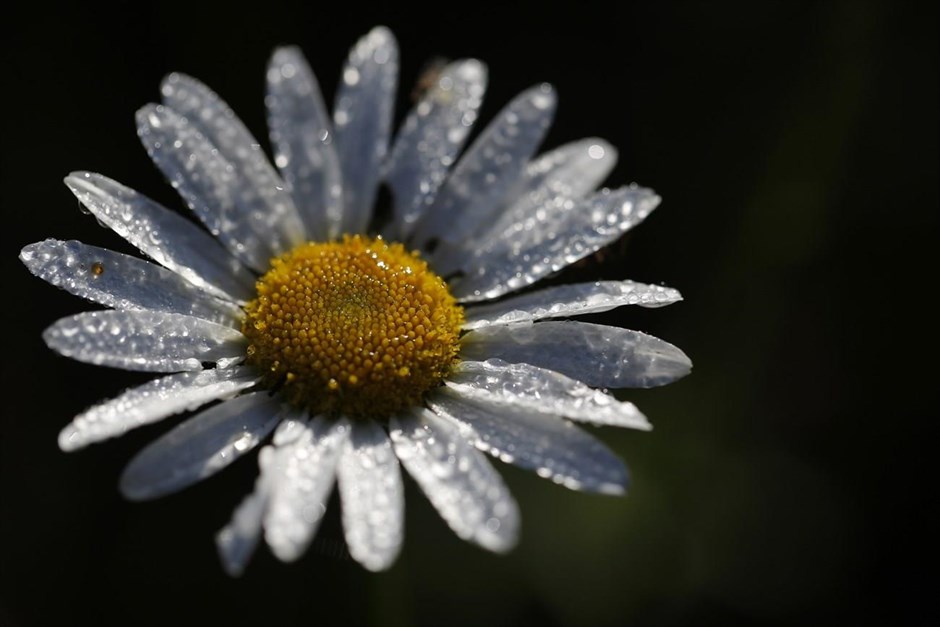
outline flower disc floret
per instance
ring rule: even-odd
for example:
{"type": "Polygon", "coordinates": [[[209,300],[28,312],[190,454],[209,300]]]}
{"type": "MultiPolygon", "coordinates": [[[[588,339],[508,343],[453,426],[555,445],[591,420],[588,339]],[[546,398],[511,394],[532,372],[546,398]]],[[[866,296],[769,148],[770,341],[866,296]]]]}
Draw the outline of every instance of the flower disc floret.
{"type": "Polygon", "coordinates": [[[346,236],[342,241],[304,244],[273,260],[269,271],[257,281],[257,297],[248,303],[242,332],[249,338],[248,363],[264,370],[267,385],[280,389],[289,401],[312,412],[353,416],[386,417],[408,406],[420,404],[426,392],[439,385],[455,363],[463,314],[444,281],[430,270],[425,261],[399,244],[360,236],[346,236]]]}

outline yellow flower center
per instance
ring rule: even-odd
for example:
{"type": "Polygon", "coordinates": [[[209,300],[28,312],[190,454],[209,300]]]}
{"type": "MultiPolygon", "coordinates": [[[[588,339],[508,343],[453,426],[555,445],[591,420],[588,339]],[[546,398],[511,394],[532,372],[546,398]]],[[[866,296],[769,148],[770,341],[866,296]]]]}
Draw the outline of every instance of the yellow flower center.
{"type": "Polygon", "coordinates": [[[272,261],[271,269],[257,281],[257,297],[248,303],[242,329],[249,341],[247,362],[264,370],[267,386],[279,388],[289,401],[314,413],[386,417],[407,406],[420,403],[426,391],[440,384],[456,360],[463,313],[442,279],[432,272],[416,253],[407,252],[401,244],[388,244],[380,238],[345,236],[341,242],[306,243],[272,261]]]}

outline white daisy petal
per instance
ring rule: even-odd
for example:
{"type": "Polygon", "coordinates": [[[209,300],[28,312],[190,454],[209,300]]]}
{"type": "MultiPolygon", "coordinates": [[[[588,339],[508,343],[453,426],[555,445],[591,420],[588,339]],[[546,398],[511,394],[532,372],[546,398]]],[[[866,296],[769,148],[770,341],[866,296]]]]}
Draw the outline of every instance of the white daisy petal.
{"type": "Polygon", "coordinates": [[[61,319],[52,325],[42,335],[49,347],[66,357],[93,364],[132,370],[163,372],[202,369],[201,362],[216,362],[220,365],[230,365],[245,357],[245,338],[240,332],[229,327],[184,315],[144,311],[98,311],[81,313],[61,319]]]}
{"type": "Polygon", "coordinates": [[[221,150],[202,134],[198,127],[167,106],[150,104],[137,112],[138,134],[150,157],[198,217],[231,253],[258,272],[266,271],[271,258],[298,243],[302,230],[289,226],[284,205],[271,205],[270,190],[255,189],[248,181],[244,172],[225,157],[221,150]]]}
{"type": "Polygon", "coordinates": [[[335,130],[336,148],[343,176],[343,223],[342,232],[361,233],[366,231],[371,217],[380,174],[380,166],[387,153],[398,77],[398,46],[390,30],[383,27],[376,27],[357,42],[349,54],[335,100],[333,121],[335,130]]]}
{"type": "Polygon", "coordinates": [[[269,503],[264,519],[265,539],[274,554],[283,561],[292,561],[301,556],[308,546],[325,511],[328,498],[333,486],[337,461],[348,437],[349,423],[343,419],[332,423],[318,416],[297,439],[276,450],[272,463],[272,472],[269,503]]]}
{"type": "Polygon", "coordinates": [[[471,360],[500,359],[513,363],[527,363],[564,374],[592,386],[621,388],[626,387],[646,388],[664,385],[687,375],[691,370],[691,361],[680,349],[660,339],[635,331],[610,326],[570,321],[546,321],[540,322],[488,327],[469,332],[462,340],[461,358],[471,360]]]}
{"type": "MultiPolygon", "coordinates": [[[[224,568],[227,574],[234,577],[241,575],[256,547],[261,534],[263,518],[268,500],[268,492],[264,485],[263,474],[256,482],[255,490],[243,499],[233,514],[229,523],[216,534],[216,545],[224,568]]],[[[273,452],[272,447],[265,447],[259,453],[259,461],[269,457],[264,453],[273,452]]]]}
{"type": "Polygon", "coordinates": [[[621,460],[598,440],[569,422],[551,414],[534,413],[518,406],[488,404],[463,398],[453,391],[445,388],[434,393],[427,401],[431,409],[459,426],[464,436],[472,440],[476,446],[506,462],[534,471],[541,477],[548,478],[571,489],[614,494],[624,494],[628,483],[628,472],[621,460]]]}
{"type": "Polygon", "coordinates": [[[217,296],[235,301],[246,301],[253,295],[254,277],[236,258],[232,256],[213,238],[191,222],[144,196],[102,175],[88,172],[75,172],[65,178],[65,184],[96,218],[161,265],[178,274],[191,283],[217,296]]]}
{"type": "Polygon", "coordinates": [[[120,481],[120,491],[129,500],[148,500],[178,491],[214,474],[253,448],[273,430],[278,420],[279,404],[265,391],[246,394],[224,402],[200,413],[175,428],[143,449],[126,467],[120,481]]]}
{"type": "Polygon", "coordinates": [[[235,367],[228,369],[214,369],[173,374],[130,389],[117,397],[96,405],[75,417],[71,423],[62,430],[59,436],[59,446],[64,451],[73,451],[92,443],[119,436],[134,428],[161,420],[174,414],[195,409],[215,400],[233,397],[241,391],[252,386],[260,380],[259,374],[251,368],[235,367]]]}
{"type": "Polygon", "coordinates": [[[275,150],[275,162],[287,181],[292,195],[299,208],[310,239],[319,240],[336,238],[342,231],[342,177],[331,124],[317,81],[301,51],[296,46],[277,49],[268,64],[266,101],[270,137],[275,150]]]}
{"type": "Polygon", "coordinates": [[[120,310],[141,309],[171,313],[180,313],[230,326],[239,326],[240,308],[233,303],[214,298],[176,274],[164,268],[136,258],[78,242],[48,239],[27,246],[21,251],[20,258],[31,272],[55,286],[86,299],[120,310]]]}
{"type": "Polygon", "coordinates": [[[531,218],[505,231],[474,259],[465,276],[453,281],[453,294],[462,302],[491,299],[522,288],[583,258],[615,240],[642,220],[659,204],[660,199],[650,189],[627,187],[612,192],[606,190],[580,202],[564,201],[557,205],[552,204],[534,213],[531,218]]]}
{"type": "Polygon", "coordinates": [[[206,138],[217,149],[224,160],[231,164],[235,175],[235,189],[240,204],[245,204],[248,220],[261,221],[269,230],[261,232],[275,248],[275,252],[283,252],[306,239],[306,233],[298,211],[282,180],[268,159],[258,142],[226,103],[214,92],[200,81],[180,73],[172,73],[161,83],[161,93],[164,104],[182,116],[206,138]]]}
{"type": "Polygon", "coordinates": [[[480,61],[472,59],[454,62],[443,70],[434,84],[411,112],[399,132],[384,167],[384,177],[392,191],[394,219],[386,234],[391,239],[406,238],[429,205],[454,162],[476,118],[486,86],[487,69],[480,61]]]}
{"type": "Polygon", "coordinates": [[[503,552],[512,548],[517,541],[519,522],[518,506],[500,477],[487,460],[462,437],[456,427],[425,409],[413,409],[409,414],[392,419],[390,432],[396,453],[403,464],[422,489],[439,513],[458,536],[493,551],[503,552]]]}
{"type": "Polygon", "coordinates": [[[496,303],[487,303],[466,308],[464,329],[474,329],[488,326],[543,319],[575,316],[606,311],[625,305],[637,305],[649,308],[664,306],[683,299],[678,291],[668,287],[638,283],[631,281],[603,281],[599,282],[556,286],[505,299],[496,303]]]}
{"type": "Polygon", "coordinates": [[[399,465],[390,441],[384,430],[375,422],[361,420],[353,423],[351,437],[342,454],[337,469],[339,490],[342,502],[342,517],[346,540],[351,556],[369,570],[378,571],[389,568],[399,552],[403,537],[404,495],[399,465]]]}
{"type": "Polygon", "coordinates": [[[277,449],[287,444],[284,435],[285,430],[298,436],[307,431],[308,422],[304,411],[286,407],[278,417],[280,422],[275,430],[273,438],[273,446],[265,446],[259,451],[258,460],[260,473],[255,483],[254,491],[244,499],[235,510],[229,523],[216,534],[216,545],[225,570],[231,576],[239,576],[244,570],[260,539],[265,515],[270,501],[271,489],[275,478],[281,469],[284,456],[278,457],[277,449]]]}
{"type": "Polygon", "coordinates": [[[496,358],[484,362],[461,361],[447,378],[446,385],[465,399],[516,406],[538,412],[559,415],[578,421],[646,430],[652,429],[646,418],[632,403],[619,401],[608,394],[558,373],[524,363],[510,364],[496,358]]]}
{"type": "Polygon", "coordinates": [[[566,144],[542,155],[528,164],[522,179],[511,197],[513,201],[509,207],[491,226],[491,231],[499,232],[517,222],[522,222],[540,207],[558,198],[579,199],[596,189],[604,180],[616,164],[618,151],[604,139],[588,138],[566,144]]]}
{"type": "Polygon", "coordinates": [[[427,241],[436,239],[452,244],[462,241],[486,224],[491,223],[505,196],[519,180],[529,159],[540,144],[552,121],[557,100],[554,90],[546,83],[525,91],[510,102],[484,130],[458,162],[419,223],[411,240],[414,245],[422,248],[427,241]]]}
{"type": "Polygon", "coordinates": [[[434,266],[440,273],[451,274],[472,261],[479,250],[486,248],[489,242],[517,223],[523,223],[541,207],[579,199],[599,186],[611,171],[617,160],[617,150],[606,141],[596,138],[588,138],[564,145],[542,155],[528,164],[522,177],[504,201],[505,210],[475,234],[451,245],[437,248],[431,256],[434,266]]]}

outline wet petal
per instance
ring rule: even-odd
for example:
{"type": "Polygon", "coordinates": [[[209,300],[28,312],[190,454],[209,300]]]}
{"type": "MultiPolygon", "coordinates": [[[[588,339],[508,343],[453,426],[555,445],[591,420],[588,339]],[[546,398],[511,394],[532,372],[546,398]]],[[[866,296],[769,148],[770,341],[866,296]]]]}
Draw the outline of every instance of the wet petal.
{"type": "Polygon", "coordinates": [[[231,576],[240,576],[256,548],[261,535],[264,518],[268,509],[273,484],[278,474],[283,471],[284,455],[279,456],[277,450],[289,442],[284,438],[285,430],[298,437],[309,430],[305,411],[285,406],[278,417],[279,423],[274,432],[273,445],[265,446],[259,451],[258,462],[260,471],[253,492],[243,499],[234,512],[229,523],[216,534],[216,545],[225,570],[231,576]]]}
{"type": "Polygon", "coordinates": [[[236,327],[240,325],[241,309],[233,303],[214,298],[176,274],[164,268],[137,258],[77,242],[48,239],[27,246],[21,251],[20,258],[31,272],[55,286],[86,299],[120,310],[139,309],[184,314],[218,323],[236,327]]]}
{"type": "Polygon", "coordinates": [[[120,488],[123,495],[130,500],[148,500],[176,492],[216,473],[253,448],[275,427],[280,408],[267,391],[247,394],[224,402],[200,413],[181,424],[145,448],[128,464],[120,479],[120,488]]]}
{"type": "Polygon", "coordinates": [[[342,517],[346,540],[351,555],[369,570],[378,571],[388,568],[395,559],[400,549],[403,537],[404,495],[399,465],[390,441],[384,430],[374,421],[358,421],[353,424],[351,437],[342,454],[338,467],[338,482],[342,504],[342,517]]]}
{"type": "Polygon", "coordinates": [[[212,401],[232,397],[261,380],[259,374],[251,368],[235,367],[228,369],[214,369],[173,374],[130,389],[117,397],[98,404],[78,415],[59,435],[59,446],[64,451],[73,451],[92,443],[119,436],[134,428],[155,422],[175,414],[196,409],[212,401]]]}
{"type": "MultiPolygon", "coordinates": [[[[216,544],[224,568],[227,574],[234,577],[241,575],[256,547],[262,531],[262,522],[268,499],[268,494],[264,484],[263,476],[256,481],[255,490],[244,499],[235,510],[229,523],[216,534],[216,544]]],[[[259,452],[263,454],[269,451],[271,447],[266,447],[259,452]]]]}
{"type": "Polygon", "coordinates": [[[556,286],[505,299],[495,303],[488,303],[466,308],[464,329],[472,329],[495,325],[551,318],[569,317],[606,311],[625,305],[637,305],[650,308],[664,306],[678,301],[682,298],[677,290],[662,286],[641,284],[631,281],[603,281],[599,282],[556,286]]]}
{"type": "Polygon", "coordinates": [[[390,434],[397,454],[402,463],[417,482],[439,513],[458,536],[495,552],[503,552],[513,548],[518,538],[519,517],[518,506],[500,477],[487,460],[462,437],[455,426],[424,409],[414,409],[412,413],[392,420],[390,434]]]}
{"type": "Polygon", "coordinates": [[[434,266],[441,274],[449,274],[467,266],[481,249],[486,249],[490,242],[517,223],[524,223],[543,206],[559,206],[567,201],[578,200],[598,187],[611,171],[617,160],[617,150],[607,142],[597,138],[588,138],[564,145],[540,156],[528,164],[522,177],[503,202],[505,209],[475,234],[462,240],[436,249],[431,257],[434,266]]]}
{"type": "Polygon", "coordinates": [[[461,357],[470,360],[500,359],[513,363],[526,363],[564,374],[592,386],[603,387],[653,387],[667,384],[688,374],[691,369],[691,361],[680,349],[662,340],[639,332],[621,328],[587,323],[546,321],[542,322],[488,327],[469,332],[463,337],[461,357]]]}
{"type": "Polygon", "coordinates": [[[411,112],[399,132],[384,167],[384,178],[392,190],[394,219],[387,236],[391,239],[405,239],[434,197],[461,149],[474,122],[485,90],[487,74],[485,66],[479,61],[471,59],[453,62],[443,70],[435,83],[411,112]]]}
{"type": "Polygon", "coordinates": [[[276,50],[269,64],[267,74],[267,94],[268,122],[271,140],[275,151],[275,161],[285,178],[305,224],[310,239],[323,240],[335,238],[342,232],[342,178],[331,125],[317,81],[300,50],[294,46],[276,50]]]}
{"type": "Polygon", "coordinates": [[[138,134],[150,157],[198,217],[231,253],[258,272],[265,272],[272,257],[288,250],[303,240],[303,227],[290,218],[296,216],[293,206],[287,206],[274,186],[255,188],[252,179],[237,162],[230,161],[221,149],[204,136],[198,127],[167,106],[147,105],[137,112],[138,134]]]}
{"type": "Polygon", "coordinates": [[[627,187],[614,191],[605,191],[579,202],[563,200],[558,205],[543,207],[528,219],[503,232],[469,264],[466,275],[452,283],[453,294],[463,302],[491,299],[522,288],[583,258],[612,242],[641,221],[658,205],[660,199],[650,189],[627,187]]]}
{"type": "Polygon", "coordinates": [[[268,235],[295,245],[305,239],[305,232],[297,210],[281,179],[263,151],[259,143],[225,102],[209,88],[198,80],[180,73],[171,73],[160,86],[164,104],[183,117],[217,148],[222,158],[231,164],[237,176],[237,191],[243,195],[242,202],[252,205],[254,212],[268,212],[267,218],[274,228],[268,235]]]}
{"type": "Polygon", "coordinates": [[[223,366],[232,364],[244,357],[246,340],[241,333],[232,328],[188,316],[147,311],[100,311],[80,313],[57,321],[42,334],[49,347],[64,356],[84,362],[130,370],[165,372],[202,369],[202,362],[216,362],[223,366]]]}
{"type": "Polygon", "coordinates": [[[194,285],[223,298],[236,301],[247,301],[253,296],[254,277],[241,263],[221,246],[218,241],[191,222],[137,192],[99,174],[87,172],[75,172],[65,178],[65,184],[95,217],[159,264],[178,274],[194,285]]]}
{"type": "Polygon", "coordinates": [[[293,561],[303,554],[313,537],[324,513],[334,481],[337,461],[348,437],[349,426],[346,420],[331,422],[321,417],[313,421],[298,438],[283,447],[276,449],[272,464],[269,505],[264,518],[265,538],[273,553],[283,561],[293,561]]]}
{"type": "Polygon", "coordinates": [[[461,361],[447,378],[446,385],[467,399],[490,403],[513,405],[533,411],[563,416],[577,421],[647,430],[652,429],[647,420],[632,403],[619,401],[608,394],[558,373],[524,363],[509,364],[496,358],[484,362],[472,361],[461,361]]]}
{"type": "Polygon", "coordinates": [[[387,154],[398,78],[398,46],[391,32],[385,27],[376,27],[358,41],[351,51],[343,71],[334,106],[335,143],[343,177],[343,221],[342,232],[361,233],[366,231],[371,217],[380,174],[380,165],[387,154]]]}
{"type": "Polygon", "coordinates": [[[435,239],[450,243],[461,242],[481,228],[492,222],[506,195],[519,180],[529,159],[540,144],[552,121],[557,100],[554,90],[546,83],[525,91],[508,104],[484,130],[460,159],[422,219],[418,224],[411,242],[421,248],[426,242],[435,239]]]}
{"type": "Polygon", "coordinates": [[[543,478],[548,478],[571,489],[614,494],[624,494],[628,481],[628,473],[622,461],[597,439],[569,422],[552,415],[532,412],[517,406],[487,404],[462,398],[454,390],[440,389],[427,400],[431,409],[462,428],[462,433],[478,447],[504,461],[535,472],[543,478]]]}

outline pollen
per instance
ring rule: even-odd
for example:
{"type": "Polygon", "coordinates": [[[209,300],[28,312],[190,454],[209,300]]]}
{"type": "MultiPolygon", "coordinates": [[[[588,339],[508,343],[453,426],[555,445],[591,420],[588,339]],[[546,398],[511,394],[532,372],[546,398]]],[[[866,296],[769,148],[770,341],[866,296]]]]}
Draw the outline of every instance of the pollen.
{"type": "Polygon", "coordinates": [[[249,340],[247,363],[263,370],[266,385],[279,390],[293,404],[317,413],[385,418],[410,405],[420,404],[425,394],[441,383],[456,362],[463,312],[444,283],[416,253],[409,252],[400,244],[359,236],[346,236],[340,241],[304,244],[273,260],[269,271],[256,282],[257,297],[247,304],[242,330],[249,340]]]}

